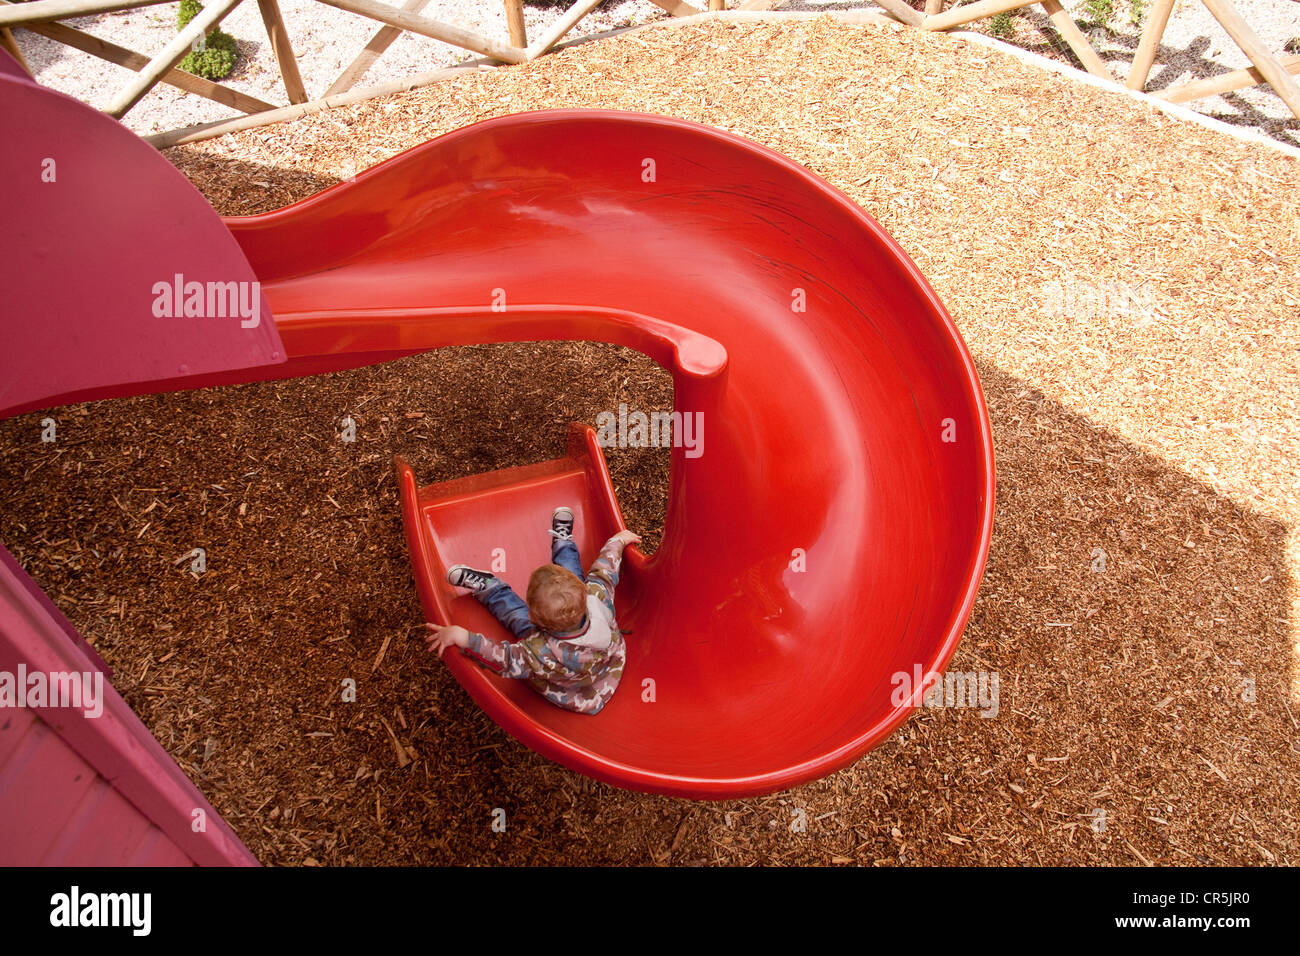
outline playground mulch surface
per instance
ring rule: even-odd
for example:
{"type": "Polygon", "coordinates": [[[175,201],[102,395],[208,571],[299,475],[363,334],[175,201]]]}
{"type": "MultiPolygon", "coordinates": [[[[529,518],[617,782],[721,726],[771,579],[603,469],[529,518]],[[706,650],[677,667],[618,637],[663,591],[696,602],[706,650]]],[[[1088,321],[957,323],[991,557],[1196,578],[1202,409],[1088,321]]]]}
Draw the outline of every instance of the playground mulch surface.
{"type": "MultiPolygon", "coordinates": [[[[638,353],[588,342],[456,348],[352,373],[55,409],[60,442],[38,443],[40,412],[0,424],[0,536],[114,668],[116,686],[263,863],[930,864],[1295,864],[1300,862],[1300,705],[1297,697],[1300,338],[1300,162],[941,35],[822,20],[776,24],[711,23],[625,35],[534,62],[168,153],[224,215],[270,210],[433,136],[480,119],[535,107],[582,106],[665,112],[732,131],[784,152],[847,192],[899,239],[945,301],[978,361],[999,454],[997,520],[981,596],[951,668],[999,672],[997,716],[960,709],[919,711],[881,747],[832,777],[766,798],[709,804],[635,794],[586,780],[521,747],[484,716],[414,637],[421,615],[406,559],[389,459],[402,452],[425,482],[559,456],[567,423],[626,401],[650,409],[670,406],[670,378],[638,353]],[[188,551],[207,548],[207,573],[188,574],[188,551]],[[343,414],[357,420],[357,442],[337,440],[343,414]],[[357,703],[339,701],[344,678],[358,680],[357,703]],[[506,832],[491,829],[494,808],[507,810],[506,832]]],[[[654,541],[662,522],[668,462],[658,450],[614,452],[611,466],[628,521],[654,541]]]]}

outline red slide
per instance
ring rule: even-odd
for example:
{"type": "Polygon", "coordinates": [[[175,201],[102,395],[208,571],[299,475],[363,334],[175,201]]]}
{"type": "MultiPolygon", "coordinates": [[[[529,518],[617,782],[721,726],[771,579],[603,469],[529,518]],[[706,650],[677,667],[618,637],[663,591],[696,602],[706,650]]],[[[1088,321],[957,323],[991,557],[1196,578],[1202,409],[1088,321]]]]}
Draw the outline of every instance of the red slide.
{"type": "MultiPolygon", "coordinates": [[[[455,131],[297,204],[265,215],[224,221],[261,285],[279,340],[260,343],[259,362],[115,388],[113,395],[300,375],[363,365],[461,343],[590,338],[646,351],[674,376],[676,428],[663,544],[649,558],[630,548],[617,595],[619,624],[627,631],[628,667],[614,700],[595,718],[554,708],[518,681],[502,680],[455,654],[446,657],[457,678],[497,723],[540,754],[622,787],[696,798],[725,798],[775,791],[826,775],[882,742],[920,700],[912,678],[945,668],[972,609],[992,527],[994,472],[989,420],[972,361],[943,305],[899,246],[852,201],[790,160],[739,138],[684,121],[640,114],[568,110],[507,116],[455,131]]],[[[503,577],[518,587],[547,555],[544,530],[555,505],[573,506],[584,560],[623,522],[595,435],[578,426],[566,458],[421,489],[406,462],[396,462],[417,586],[427,616],[503,636],[477,603],[444,584],[446,566],[508,557],[503,577]]],[[[11,412],[108,394],[51,374],[42,389],[1,402],[11,412]]]]}

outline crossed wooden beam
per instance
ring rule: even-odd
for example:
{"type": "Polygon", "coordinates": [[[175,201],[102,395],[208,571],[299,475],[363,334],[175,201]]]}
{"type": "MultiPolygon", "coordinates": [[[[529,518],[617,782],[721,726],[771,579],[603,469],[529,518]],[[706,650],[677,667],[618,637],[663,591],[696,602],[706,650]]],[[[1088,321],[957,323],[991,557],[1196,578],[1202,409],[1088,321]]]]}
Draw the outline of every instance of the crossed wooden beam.
{"type": "MultiPolygon", "coordinates": [[[[1200,0],[1251,61],[1253,67],[1201,80],[1192,81],[1153,95],[1171,102],[1185,102],[1267,82],[1295,115],[1300,120],[1300,87],[1292,75],[1300,73],[1300,55],[1273,56],[1229,0],[1200,0]]],[[[873,0],[900,21],[927,30],[947,30],[1002,13],[1040,4],[1057,30],[1089,73],[1113,81],[1114,77],[1059,0],[984,0],[943,11],[944,0],[926,0],[924,12],[918,11],[902,0],[873,0]]],[[[1175,0],[1154,0],[1127,82],[1129,89],[1145,90],[1147,80],[1170,17],[1175,0]]],[[[751,0],[758,5],[767,0],[751,0]]]]}
{"type": "MultiPolygon", "coordinates": [[[[1300,55],[1273,56],[1228,0],[1202,0],[1202,2],[1251,61],[1254,67],[1180,85],[1156,95],[1172,102],[1185,102],[1267,82],[1281,98],[1295,116],[1300,120],[1300,87],[1292,76],[1300,72],[1300,55]]],[[[1127,85],[1134,90],[1143,90],[1160,41],[1166,28],[1175,0],[1156,0],[1141,38],[1127,85]]]]}

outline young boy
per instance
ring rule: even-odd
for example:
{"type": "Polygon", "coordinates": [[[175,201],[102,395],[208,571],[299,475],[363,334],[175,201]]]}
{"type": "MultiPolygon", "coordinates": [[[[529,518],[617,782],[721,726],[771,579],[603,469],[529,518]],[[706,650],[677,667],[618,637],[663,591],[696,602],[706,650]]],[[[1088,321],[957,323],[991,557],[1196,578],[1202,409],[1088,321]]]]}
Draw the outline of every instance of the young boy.
{"type": "Polygon", "coordinates": [[[597,714],[611,698],[621,678],[625,661],[625,645],[615,618],[613,598],[625,547],[642,539],[628,530],[609,537],[587,574],[583,575],[577,546],[572,539],[574,516],[568,507],[556,508],[552,518],[552,563],[535,569],[530,577],[526,602],[493,574],[456,564],[448,571],[448,583],[470,590],[517,639],[505,644],[458,626],[426,623],[428,650],[436,650],[440,658],[447,647],[454,646],[502,677],[525,679],[534,690],[559,707],[585,714],[597,714]]]}

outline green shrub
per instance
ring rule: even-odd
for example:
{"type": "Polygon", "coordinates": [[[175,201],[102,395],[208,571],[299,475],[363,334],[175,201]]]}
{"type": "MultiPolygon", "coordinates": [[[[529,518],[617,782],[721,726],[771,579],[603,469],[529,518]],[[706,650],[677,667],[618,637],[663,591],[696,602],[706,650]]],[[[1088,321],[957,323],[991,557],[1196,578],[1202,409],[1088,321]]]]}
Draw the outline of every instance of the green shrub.
{"type": "Polygon", "coordinates": [[[196,0],[181,0],[178,11],[178,30],[183,30],[194,18],[203,9],[201,3],[196,0]]]}
{"type": "MultiPolygon", "coordinates": [[[[1117,0],[1083,0],[1082,11],[1087,25],[1094,28],[1107,27],[1116,15],[1118,4],[1117,0]]],[[[1127,0],[1128,20],[1133,26],[1140,26],[1145,16],[1147,0],[1127,0]]]]}
{"type": "MultiPolygon", "coordinates": [[[[190,51],[178,65],[178,69],[212,80],[221,80],[232,71],[238,58],[238,52],[234,39],[218,27],[214,27],[206,35],[200,48],[190,51]]],[[[181,0],[178,12],[178,30],[184,30],[203,8],[197,0],[181,0]]]]}
{"type": "Polygon", "coordinates": [[[989,31],[991,35],[999,38],[1008,39],[1014,35],[1014,27],[1011,13],[1005,11],[994,15],[990,20],[989,25],[989,31]]]}
{"type": "Polygon", "coordinates": [[[1103,27],[1108,24],[1114,13],[1115,0],[1084,0],[1083,9],[1089,24],[1094,27],[1103,27]]]}

